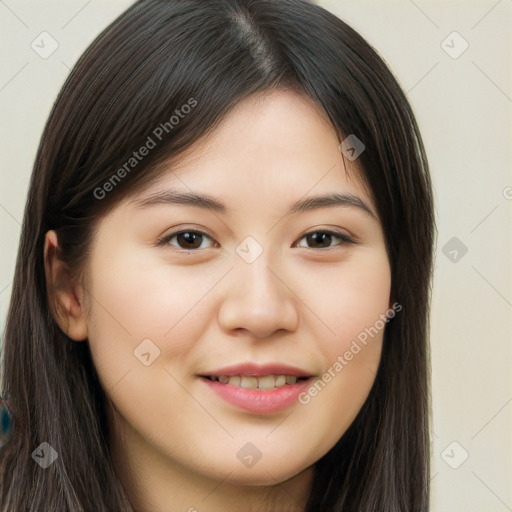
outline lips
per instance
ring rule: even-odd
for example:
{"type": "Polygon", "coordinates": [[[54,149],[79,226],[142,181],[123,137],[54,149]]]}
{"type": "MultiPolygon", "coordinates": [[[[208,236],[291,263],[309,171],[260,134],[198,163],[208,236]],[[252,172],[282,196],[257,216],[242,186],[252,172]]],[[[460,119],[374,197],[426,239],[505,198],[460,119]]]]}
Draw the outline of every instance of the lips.
{"type": "Polygon", "coordinates": [[[265,414],[277,412],[285,409],[297,402],[297,397],[301,391],[310,385],[310,379],[313,375],[306,370],[278,363],[260,365],[252,363],[246,363],[237,365],[226,367],[199,375],[212,391],[233,406],[258,414],[265,414]]]}

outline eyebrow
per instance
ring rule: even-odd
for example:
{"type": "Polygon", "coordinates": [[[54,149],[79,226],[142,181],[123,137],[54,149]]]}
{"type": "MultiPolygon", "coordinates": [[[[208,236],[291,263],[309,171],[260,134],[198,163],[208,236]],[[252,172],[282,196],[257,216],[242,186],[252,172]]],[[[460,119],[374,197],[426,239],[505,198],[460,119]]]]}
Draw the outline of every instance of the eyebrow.
{"type": "MultiPolygon", "coordinates": [[[[155,193],[145,198],[134,201],[137,208],[147,208],[151,206],[162,204],[182,204],[204,209],[209,209],[222,214],[232,211],[221,202],[210,195],[191,192],[184,192],[176,190],[167,190],[167,191],[155,193]]],[[[331,194],[314,196],[301,199],[291,205],[286,215],[309,211],[325,207],[354,207],[363,211],[372,217],[377,218],[375,214],[369,206],[359,197],[348,193],[333,193],[331,194]]]]}

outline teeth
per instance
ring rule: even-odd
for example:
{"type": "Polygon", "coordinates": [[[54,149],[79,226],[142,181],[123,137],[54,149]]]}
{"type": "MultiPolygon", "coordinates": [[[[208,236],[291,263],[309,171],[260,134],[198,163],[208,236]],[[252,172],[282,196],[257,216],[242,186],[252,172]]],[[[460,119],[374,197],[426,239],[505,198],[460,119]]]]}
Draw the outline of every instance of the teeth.
{"type": "Polygon", "coordinates": [[[240,382],[240,387],[247,389],[256,389],[258,386],[258,379],[255,377],[250,377],[242,376],[240,382]]]}
{"type": "Polygon", "coordinates": [[[228,377],[228,384],[230,384],[236,386],[240,386],[241,382],[241,378],[238,376],[228,377]]]}
{"type": "Polygon", "coordinates": [[[276,385],[275,380],[273,375],[269,375],[269,376],[260,377],[258,380],[258,385],[259,389],[263,389],[268,390],[272,389],[277,386],[276,385]]]}
{"type": "Polygon", "coordinates": [[[281,387],[285,385],[286,383],[286,378],[284,375],[280,375],[276,377],[275,384],[276,387],[281,387]]]}
{"type": "Polygon", "coordinates": [[[299,378],[295,376],[281,375],[268,375],[257,378],[259,377],[249,376],[224,376],[212,377],[212,380],[217,381],[223,384],[227,384],[237,386],[246,389],[253,389],[270,390],[276,387],[282,387],[286,385],[291,385],[296,383],[299,378]]]}

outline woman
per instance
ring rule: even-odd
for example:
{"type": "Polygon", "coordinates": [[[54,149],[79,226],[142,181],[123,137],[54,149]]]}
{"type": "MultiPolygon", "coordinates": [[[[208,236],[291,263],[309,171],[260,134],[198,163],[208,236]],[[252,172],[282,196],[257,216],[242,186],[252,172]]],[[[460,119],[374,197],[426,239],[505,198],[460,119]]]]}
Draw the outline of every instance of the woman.
{"type": "Polygon", "coordinates": [[[2,390],[5,424],[10,423],[0,457],[0,510],[141,511],[428,511],[429,497],[429,404],[427,335],[434,221],[428,164],[416,122],[405,96],[381,58],[352,28],[322,8],[304,0],[180,0],[139,0],[103,31],[79,60],[58,97],[43,134],[30,185],[2,356],[2,390]]]}

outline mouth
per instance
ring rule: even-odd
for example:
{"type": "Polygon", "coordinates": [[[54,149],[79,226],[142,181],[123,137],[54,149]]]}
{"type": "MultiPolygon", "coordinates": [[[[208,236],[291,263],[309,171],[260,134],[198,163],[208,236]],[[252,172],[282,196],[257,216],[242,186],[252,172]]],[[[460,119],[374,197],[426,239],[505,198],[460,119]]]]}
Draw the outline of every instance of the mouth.
{"type": "Polygon", "coordinates": [[[258,364],[249,362],[205,372],[197,376],[205,385],[205,391],[217,396],[224,402],[237,409],[259,415],[267,415],[281,412],[297,404],[299,395],[310,386],[314,378],[312,374],[299,368],[280,363],[258,364]]]}
{"type": "Polygon", "coordinates": [[[295,385],[299,382],[305,381],[310,378],[305,376],[283,375],[265,375],[261,376],[245,375],[221,375],[217,376],[211,375],[201,375],[200,377],[213,382],[218,382],[221,384],[233,386],[245,389],[266,391],[287,386],[295,385]]]}

